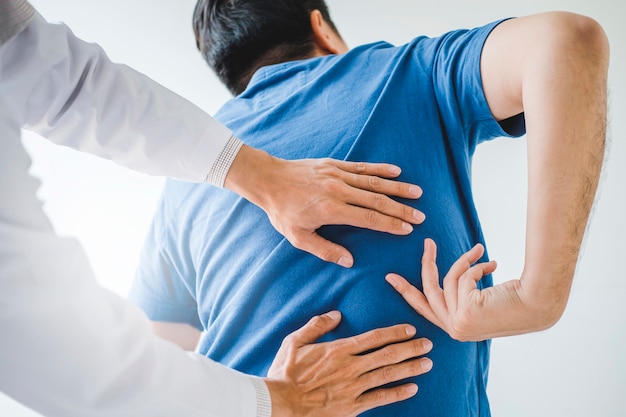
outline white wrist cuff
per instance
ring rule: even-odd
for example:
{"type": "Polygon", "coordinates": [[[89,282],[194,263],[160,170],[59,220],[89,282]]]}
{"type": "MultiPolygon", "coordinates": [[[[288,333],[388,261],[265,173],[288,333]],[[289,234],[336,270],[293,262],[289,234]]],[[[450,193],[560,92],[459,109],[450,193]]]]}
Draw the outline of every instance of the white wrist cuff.
{"type": "Polygon", "coordinates": [[[241,140],[234,136],[231,137],[211,168],[205,180],[212,185],[222,188],[224,187],[224,183],[229,170],[234,160],[243,144],[241,140]]]}
{"type": "Polygon", "coordinates": [[[266,384],[261,378],[257,378],[253,377],[252,380],[257,396],[257,417],[271,417],[272,408],[271,403],[271,397],[268,389],[266,384]]]}

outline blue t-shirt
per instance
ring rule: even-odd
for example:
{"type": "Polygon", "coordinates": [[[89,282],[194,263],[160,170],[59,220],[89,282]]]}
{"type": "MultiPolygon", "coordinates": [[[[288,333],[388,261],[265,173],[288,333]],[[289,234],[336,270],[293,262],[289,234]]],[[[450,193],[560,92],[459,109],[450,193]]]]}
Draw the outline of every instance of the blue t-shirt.
{"type": "MultiPolygon", "coordinates": [[[[365,413],[370,416],[486,416],[490,415],[486,394],[489,342],[459,343],[413,311],[384,279],[388,272],[398,272],[419,287],[424,237],[431,237],[439,244],[438,266],[442,276],[461,254],[483,239],[471,189],[471,159],[478,142],[507,135],[491,115],[483,93],[480,72],[480,54],[486,37],[497,23],[480,28],[450,32],[438,38],[418,38],[400,47],[381,42],[355,48],[347,53],[263,67],[256,72],[245,92],[225,104],[215,116],[248,144],[285,159],[329,157],[354,161],[389,162],[402,167],[401,180],[421,185],[425,193],[419,200],[403,201],[426,213],[426,221],[405,237],[345,226],[326,226],[319,231],[323,236],[348,248],[355,257],[354,268],[344,269],[296,249],[273,228],[262,210],[228,190],[168,180],[147,239],[130,297],[155,321],[185,322],[206,332],[199,352],[230,367],[252,374],[265,375],[284,337],[304,324],[312,316],[338,308],[343,314],[342,324],[324,339],[350,336],[380,327],[409,322],[417,326],[417,334],[433,340],[433,371],[415,379],[421,389],[415,398],[365,413]]],[[[491,286],[491,277],[485,277],[480,285],[491,286]]]]}

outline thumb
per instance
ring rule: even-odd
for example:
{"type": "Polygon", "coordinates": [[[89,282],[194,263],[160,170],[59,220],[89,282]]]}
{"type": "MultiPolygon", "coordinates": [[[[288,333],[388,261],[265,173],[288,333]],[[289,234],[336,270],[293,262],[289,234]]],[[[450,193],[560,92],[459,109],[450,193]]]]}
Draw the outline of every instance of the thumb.
{"type": "Polygon", "coordinates": [[[315,232],[312,232],[303,237],[297,239],[298,244],[297,245],[292,242],[296,248],[308,252],[325,261],[334,263],[346,268],[352,268],[354,261],[352,256],[348,250],[342,246],[325,239],[315,232]]]}
{"type": "Polygon", "coordinates": [[[341,320],[341,312],[334,310],[322,315],[315,316],[305,325],[292,333],[289,338],[298,347],[314,343],[318,339],[325,334],[336,328],[339,324],[341,320]]]}

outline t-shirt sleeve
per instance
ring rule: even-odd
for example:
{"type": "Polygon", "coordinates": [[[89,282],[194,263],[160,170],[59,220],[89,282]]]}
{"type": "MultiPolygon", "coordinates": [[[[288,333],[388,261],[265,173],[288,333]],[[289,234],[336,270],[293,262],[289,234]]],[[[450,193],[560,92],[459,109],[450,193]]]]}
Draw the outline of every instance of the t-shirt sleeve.
{"type": "Polygon", "coordinates": [[[194,285],[196,275],[189,251],[176,244],[179,237],[175,236],[168,228],[168,209],[163,197],[158,206],[141,251],[139,263],[131,289],[128,297],[130,301],[140,307],[152,321],[158,321],[188,324],[202,331],[203,327],[199,318],[194,285]]]}
{"type": "Polygon", "coordinates": [[[499,123],[491,113],[484,93],[480,68],[482,49],[487,38],[493,29],[503,21],[498,21],[475,29],[453,31],[426,43],[426,56],[430,55],[430,67],[426,67],[427,76],[431,76],[438,108],[446,128],[452,130],[448,132],[450,139],[464,144],[472,153],[478,143],[500,137],[517,137],[526,133],[523,114],[499,123]]]}

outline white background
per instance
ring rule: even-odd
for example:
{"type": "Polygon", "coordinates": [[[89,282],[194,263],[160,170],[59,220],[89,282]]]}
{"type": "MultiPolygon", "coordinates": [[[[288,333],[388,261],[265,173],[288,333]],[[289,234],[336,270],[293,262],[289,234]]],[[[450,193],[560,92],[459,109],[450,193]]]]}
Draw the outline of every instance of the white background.
{"type": "MultiPolygon", "coordinates": [[[[594,214],[567,309],[561,321],[549,331],[494,341],[489,391],[494,416],[607,417],[626,416],[626,276],[621,258],[626,250],[625,190],[626,168],[626,31],[624,27],[626,3],[609,0],[528,0],[521,2],[494,0],[328,0],[332,17],[350,46],[383,39],[399,45],[420,34],[434,36],[456,28],[478,26],[500,18],[553,10],[565,10],[589,15],[603,24],[611,43],[609,136],[612,141],[594,214]]],[[[24,140],[34,160],[33,173],[44,181],[39,195],[46,203],[45,207],[60,234],[77,236],[84,244],[101,284],[123,295],[128,290],[141,244],[164,180],[133,173],[112,163],[55,146],[31,135],[24,140]]],[[[32,0],[34,4],[49,21],[65,21],[81,38],[101,44],[114,61],[123,62],[145,73],[212,113],[229,97],[196,51],[190,21],[195,0],[32,0]]],[[[496,282],[519,276],[523,263],[526,186],[525,141],[499,140],[479,147],[474,164],[475,192],[491,256],[499,262],[496,282]]],[[[32,417],[37,415],[0,394],[0,417],[32,417]]]]}

